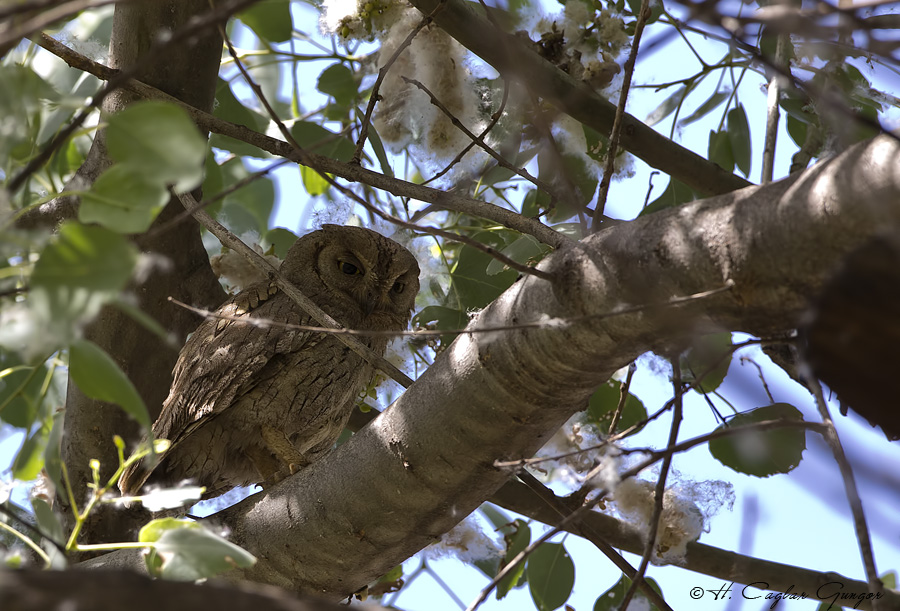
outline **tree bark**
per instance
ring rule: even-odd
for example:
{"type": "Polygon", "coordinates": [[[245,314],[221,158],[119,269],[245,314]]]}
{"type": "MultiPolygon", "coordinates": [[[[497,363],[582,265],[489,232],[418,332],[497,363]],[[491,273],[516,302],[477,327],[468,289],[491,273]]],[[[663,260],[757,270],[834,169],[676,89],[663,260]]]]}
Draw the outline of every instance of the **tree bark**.
{"type": "MultiPolygon", "coordinates": [[[[143,278],[137,279],[130,288],[138,307],[172,332],[174,343],[155,335],[118,308],[106,307],[83,334],[109,353],[135,385],[154,419],[168,393],[172,370],[183,338],[199,324],[196,316],[165,301],[168,296],[212,309],[224,300],[224,293],[212,272],[196,223],[191,218],[157,235],[153,229],[183,211],[177,199],[167,205],[146,236],[135,238],[150,269],[143,278]]],[[[72,480],[76,501],[85,498],[91,477],[89,461],[95,457],[101,463],[101,477],[107,479],[118,466],[117,452],[111,438],[117,433],[133,444],[142,435],[136,422],[128,418],[120,407],[88,398],[70,381],[68,388],[62,453],[72,480]]],[[[198,108],[212,110],[223,41],[215,30],[208,30],[185,45],[175,45],[154,55],[136,77],[198,108]]],[[[144,60],[157,36],[182,28],[194,15],[210,10],[209,0],[172,0],[117,4],[110,47],[110,67],[122,69],[144,60]]],[[[131,538],[141,516],[103,507],[89,519],[81,542],[118,541],[131,538]]],[[[115,113],[134,101],[134,95],[118,90],[104,101],[103,112],[115,113]]],[[[99,133],[88,156],[104,169],[111,163],[106,155],[103,133],[99,133]]],[[[59,495],[65,515],[72,517],[64,494],[59,495]]]]}
{"type": "MultiPolygon", "coordinates": [[[[816,291],[843,257],[881,231],[895,230],[900,220],[900,144],[892,136],[880,136],[786,180],[672,208],[600,232],[545,259],[539,267],[555,276],[554,283],[532,277],[521,279],[472,321],[470,331],[545,321],[541,328],[462,334],[389,409],[329,456],[273,487],[217,514],[211,520],[231,530],[231,540],[259,557],[256,566],[230,575],[336,599],[349,595],[438,538],[502,486],[510,475],[494,467],[494,461],[529,457],[575,412],[584,408],[591,393],[616,370],[647,350],[665,352],[680,348],[694,334],[721,330],[744,331],[762,337],[796,328],[816,291]],[[675,307],[662,307],[669,299],[721,288],[731,280],[733,289],[675,307]],[[610,317],[617,307],[650,304],[645,310],[610,317]]],[[[97,559],[95,566],[138,566],[138,554],[122,551],[97,559]]]]}

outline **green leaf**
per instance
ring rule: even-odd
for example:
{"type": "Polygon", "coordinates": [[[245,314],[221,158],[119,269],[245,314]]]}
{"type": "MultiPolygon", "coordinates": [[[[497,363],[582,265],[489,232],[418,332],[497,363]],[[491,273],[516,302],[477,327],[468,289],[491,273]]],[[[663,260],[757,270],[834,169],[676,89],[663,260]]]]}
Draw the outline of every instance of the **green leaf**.
{"type": "MultiPolygon", "coordinates": [[[[504,538],[507,546],[507,550],[500,565],[501,569],[510,563],[516,556],[527,548],[531,540],[531,533],[530,528],[524,520],[517,519],[508,530],[513,532],[504,532],[504,538]]],[[[504,598],[511,589],[522,586],[526,580],[525,574],[526,562],[523,561],[518,565],[504,578],[497,584],[496,595],[497,600],[504,598]]]]}
{"type": "Polygon", "coordinates": [[[27,437],[12,463],[13,479],[23,481],[30,481],[37,477],[44,465],[44,454],[50,432],[51,420],[35,430],[31,435],[27,437]]]}
{"type": "Polygon", "coordinates": [[[733,170],[735,163],[730,140],[727,131],[715,131],[711,130],[709,134],[708,147],[708,159],[729,172],[733,170]]]}
{"type": "MultiPolygon", "coordinates": [[[[759,477],[766,477],[778,473],[788,473],[800,464],[805,447],[805,431],[797,428],[783,428],[764,431],[749,431],[709,441],[709,450],[713,457],[726,466],[738,472],[759,477]]],[[[803,420],[801,412],[791,405],[784,403],[776,403],[736,415],[725,424],[717,427],[716,431],[733,428],[770,420],[803,420]]]]}
{"type": "Polygon", "coordinates": [[[330,131],[315,123],[306,121],[297,121],[291,128],[291,134],[298,144],[307,151],[346,162],[350,160],[355,150],[355,145],[347,137],[330,131]]]}
{"type": "Polygon", "coordinates": [[[39,497],[33,497],[31,501],[37,523],[43,533],[59,543],[63,542],[64,532],[63,527],[61,522],[48,503],[39,497]]]}
{"type": "Polygon", "coordinates": [[[681,358],[682,380],[688,383],[693,383],[698,377],[703,376],[702,381],[694,388],[698,392],[704,394],[714,391],[720,386],[726,376],[732,360],[732,338],[729,332],[706,335],[696,339],[692,345],[681,358]]]}
{"type": "Polygon", "coordinates": [[[708,114],[717,107],[724,101],[729,98],[731,94],[731,90],[715,91],[711,96],[692,113],[678,122],[679,126],[683,127],[695,122],[708,114]]]}
{"type": "MultiPolygon", "coordinates": [[[[604,436],[608,431],[620,399],[621,383],[615,380],[610,380],[598,388],[590,398],[587,413],[588,421],[596,425],[604,436]]],[[[618,433],[625,430],[647,418],[647,411],[642,402],[632,394],[628,392],[622,412],[614,433],[618,433]]],[[[644,427],[640,427],[630,434],[639,432],[644,427]]]]}
{"type": "Polygon", "coordinates": [[[302,182],[306,191],[312,198],[326,193],[331,185],[325,177],[317,171],[307,166],[300,166],[300,171],[302,182]]]}
{"type": "Polygon", "coordinates": [[[289,248],[297,241],[298,236],[285,228],[277,227],[266,233],[259,245],[266,251],[273,249],[276,256],[283,260],[285,257],[289,248]]]}
{"type": "Polygon", "coordinates": [[[575,566],[563,544],[543,543],[532,552],[528,559],[526,572],[530,591],[533,600],[538,611],[551,611],[563,605],[568,599],[574,586],[575,566]]]}
{"type": "Polygon", "coordinates": [[[38,139],[32,120],[32,114],[38,112],[43,106],[45,101],[57,101],[60,95],[44,80],[28,67],[14,64],[0,66],[0,102],[0,167],[7,168],[8,158],[18,146],[25,146],[17,156],[21,161],[32,153],[34,143],[29,141],[38,139]]]}
{"type": "Polygon", "coordinates": [[[729,111],[727,117],[727,131],[735,164],[738,168],[745,176],[749,176],[751,170],[752,158],[752,154],[750,128],[744,106],[740,104],[729,111]]]}
{"type": "Polygon", "coordinates": [[[394,178],[393,170],[382,141],[374,126],[370,125],[369,131],[368,142],[372,147],[379,162],[382,171],[386,176],[394,178]]]}
{"type": "MultiPolygon", "coordinates": [[[[486,270],[494,259],[488,254],[471,246],[463,245],[459,250],[456,262],[451,271],[451,292],[456,296],[460,310],[483,308],[508,288],[518,278],[518,271],[508,270],[489,276],[486,270]]],[[[499,249],[505,248],[505,244],[502,237],[493,231],[483,231],[469,237],[499,249]]]]}
{"type": "Polygon", "coordinates": [[[91,398],[119,405],[145,428],[149,428],[151,424],[149,414],[143,401],[133,384],[110,356],[98,346],[89,340],[81,339],[73,342],[70,346],[70,355],[69,372],[72,379],[81,391],[87,396],[91,398]]]}
{"type": "Polygon", "coordinates": [[[147,179],[143,171],[131,164],[116,164],[99,176],[89,191],[82,193],[80,206],[78,212],[78,219],[84,223],[96,223],[120,233],[133,234],[145,232],[168,201],[168,192],[163,184],[147,179]]]}
{"type": "Polygon", "coordinates": [[[185,111],[174,104],[155,101],[137,102],[111,117],[106,132],[107,147],[111,158],[119,162],[131,165],[143,172],[146,180],[163,185],[174,184],[176,192],[185,192],[201,184],[207,143],[185,111]]]}
{"type": "Polygon", "coordinates": [[[786,126],[788,134],[798,147],[802,147],[805,145],[808,126],[808,124],[798,119],[791,114],[787,114],[786,121],[786,126]]]}
{"type": "MultiPolygon", "coordinates": [[[[623,574],[619,581],[608,590],[599,596],[594,604],[593,611],[617,611],[624,599],[624,597],[632,582],[633,581],[623,574]]],[[[642,592],[639,589],[635,594],[632,600],[643,599],[647,602],[648,607],[632,603],[629,608],[634,607],[644,609],[648,611],[659,611],[657,606],[650,603],[642,592]]],[[[646,576],[644,580],[657,592],[662,595],[661,589],[656,581],[646,576]]]]}
{"type": "MultiPolygon", "coordinates": [[[[547,219],[552,222],[562,221],[570,218],[589,203],[597,189],[598,183],[593,167],[589,167],[582,156],[568,154],[556,155],[543,150],[538,156],[539,172],[539,179],[552,186],[558,199],[553,203],[554,207],[548,215],[547,219]],[[575,192],[569,197],[567,184],[572,186],[575,192]]],[[[537,204],[543,209],[547,209],[551,204],[550,195],[542,191],[537,194],[537,204]]]]}
{"type": "Polygon", "coordinates": [[[150,554],[146,556],[148,568],[152,575],[179,581],[192,581],[210,577],[234,568],[247,568],[255,564],[256,558],[247,551],[191,521],[165,518],[149,522],[139,533],[139,542],[155,543],[150,554]]]}
{"type": "MultiPolygon", "coordinates": [[[[435,305],[425,307],[413,317],[413,327],[418,326],[436,330],[442,330],[453,331],[465,328],[469,320],[468,315],[462,311],[448,307],[435,305]]],[[[459,333],[449,333],[441,336],[441,343],[445,345],[453,341],[459,333]]]]}
{"type": "Polygon", "coordinates": [[[289,0],[262,0],[244,11],[238,14],[238,18],[255,32],[261,39],[271,42],[283,42],[291,39],[293,26],[289,0]]]}
{"type": "Polygon", "coordinates": [[[332,96],[338,104],[348,106],[353,103],[358,93],[358,85],[351,70],[346,66],[340,63],[335,63],[324,70],[320,75],[317,82],[317,89],[324,94],[332,96]]]}
{"type": "Polygon", "coordinates": [[[61,409],[53,414],[52,426],[48,437],[44,454],[44,465],[48,476],[58,490],[62,490],[61,466],[62,462],[61,457],[61,444],[64,427],[64,419],[65,411],[61,409]]]}
{"type": "MultiPolygon", "coordinates": [[[[501,253],[518,263],[525,264],[541,258],[552,249],[542,244],[532,236],[525,234],[520,237],[502,249],[501,253]]],[[[493,259],[488,265],[486,269],[486,274],[492,276],[510,269],[498,259],[493,259]]]]}
{"type": "Polygon", "coordinates": [[[34,309],[56,341],[62,343],[72,335],[71,323],[93,317],[105,301],[116,295],[128,282],[138,257],[136,248],[123,236],[101,227],[83,225],[70,221],[61,225],[58,233],[44,248],[31,276],[29,299],[34,309]]]}
{"type": "Polygon", "coordinates": [[[666,208],[679,206],[684,203],[692,201],[696,199],[696,195],[692,189],[674,178],[672,178],[663,193],[655,200],[649,204],[640,212],[639,216],[651,214],[666,208]]]}
{"type": "MultiPolygon", "coordinates": [[[[214,116],[251,129],[255,131],[264,131],[269,121],[257,112],[246,107],[236,98],[227,82],[220,78],[217,83],[216,94],[216,104],[213,112],[214,116]]],[[[216,148],[223,149],[239,155],[246,155],[254,157],[268,157],[270,154],[255,146],[236,139],[218,134],[210,134],[210,145],[216,148]]],[[[210,191],[204,189],[204,193],[208,196],[220,190],[210,191]]]]}
{"type": "Polygon", "coordinates": [[[47,368],[43,363],[33,366],[28,365],[14,354],[4,350],[0,350],[0,418],[6,423],[19,428],[30,429],[38,415],[40,406],[39,402],[43,383],[46,376],[47,368]]]}
{"type": "Polygon", "coordinates": [[[645,123],[650,126],[656,125],[674,112],[693,88],[693,84],[689,85],[683,85],[679,87],[671,94],[659,105],[646,116],[645,123]]]}
{"type": "MultiPolygon", "coordinates": [[[[227,196],[220,210],[215,216],[233,232],[239,235],[248,232],[254,232],[259,235],[266,233],[268,229],[270,216],[274,207],[275,189],[272,179],[267,176],[260,176],[227,196]]],[[[230,186],[251,174],[239,160],[221,166],[225,185],[230,186]]]]}

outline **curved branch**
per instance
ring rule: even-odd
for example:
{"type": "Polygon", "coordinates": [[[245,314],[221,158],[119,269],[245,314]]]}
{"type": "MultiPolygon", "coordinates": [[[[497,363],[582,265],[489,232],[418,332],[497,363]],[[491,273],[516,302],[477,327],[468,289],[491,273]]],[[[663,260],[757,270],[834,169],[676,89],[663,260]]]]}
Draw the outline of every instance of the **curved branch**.
{"type": "MultiPolygon", "coordinates": [[[[507,472],[492,467],[495,460],[513,460],[532,455],[575,411],[583,409],[595,388],[619,368],[647,350],[663,351],[679,343],[686,334],[725,329],[764,335],[796,327],[809,301],[841,258],[881,230],[900,224],[900,143],[884,135],[786,180],[670,209],[598,232],[575,247],[559,250],[540,264],[565,281],[552,284],[528,277],[516,283],[470,323],[475,328],[525,322],[543,317],[570,318],[607,312],[626,304],[663,302],[672,296],[693,293],[733,280],[734,288],[675,311],[645,311],[558,327],[460,336],[390,408],[329,456],[271,488],[212,517],[231,529],[232,540],[259,556],[258,565],[231,576],[339,598],[353,592],[435,540],[506,483],[507,472]]],[[[96,561],[99,565],[136,563],[137,553],[117,552],[96,561]]]]}
{"type": "MultiPolygon", "coordinates": [[[[610,134],[617,108],[585,84],[579,82],[537,54],[519,38],[501,31],[486,19],[478,15],[465,0],[447,0],[443,10],[434,16],[434,22],[464,46],[490,64],[504,76],[518,79],[534,92],[577,120],[603,134],[610,134]]],[[[621,146],[653,167],[659,169],[705,195],[723,194],[751,184],[661,135],[631,115],[626,113],[622,125],[621,146]]],[[[409,0],[413,5],[426,15],[431,13],[440,0],[409,0]]]]}

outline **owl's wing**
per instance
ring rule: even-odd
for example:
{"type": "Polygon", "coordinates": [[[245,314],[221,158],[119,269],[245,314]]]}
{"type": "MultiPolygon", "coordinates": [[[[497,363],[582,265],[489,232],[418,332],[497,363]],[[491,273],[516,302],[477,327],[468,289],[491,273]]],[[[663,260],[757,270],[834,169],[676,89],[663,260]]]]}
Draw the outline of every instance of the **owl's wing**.
{"type": "MultiPolygon", "coordinates": [[[[252,285],[225,303],[215,312],[221,317],[208,319],[199,326],[182,349],[174,369],[171,390],[153,427],[155,438],[168,439],[174,446],[190,436],[191,432],[204,421],[229,408],[239,394],[246,392],[254,377],[273,357],[311,347],[322,338],[318,334],[265,324],[269,320],[304,325],[311,319],[272,283],[264,282],[252,285]]],[[[121,478],[119,488],[131,494],[135,494],[152,472],[140,461],[127,470],[121,478]]]]}

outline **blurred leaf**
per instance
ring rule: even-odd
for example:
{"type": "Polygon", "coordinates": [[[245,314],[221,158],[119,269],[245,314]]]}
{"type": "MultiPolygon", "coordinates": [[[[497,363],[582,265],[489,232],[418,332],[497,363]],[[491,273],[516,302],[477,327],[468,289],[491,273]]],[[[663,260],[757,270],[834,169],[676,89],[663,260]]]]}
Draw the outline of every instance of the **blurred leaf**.
{"type": "Polygon", "coordinates": [[[491,503],[484,502],[479,508],[479,510],[491,523],[496,531],[505,528],[510,528],[511,519],[507,514],[491,503]]]}
{"type": "Polygon", "coordinates": [[[679,126],[683,127],[695,122],[708,114],[717,107],[724,101],[729,98],[731,94],[731,90],[726,89],[721,91],[716,91],[702,104],[692,113],[678,122],[679,126]]]}
{"type": "MultiPolygon", "coordinates": [[[[778,473],[788,473],[800,464],[805,447],[805,431],[797,428],[783,428],[764,431],[749,431],[709,441],[709,450],[713,457],[726,466],[738,472],[759,477],[766,477],[778,473]]],[[[793,406],[785,403],[776,403],[736,415],[726,423],[717,427],[716,431],[738,427],[765,421],[781,419],[803,421],[802,413],[793,406]]]]}
{"type": "Polygon", "coordinates": [[[358,93],[358,85],[351,70],[343,64],[339,63],[335,63],[324,70],[320,75],[317,82],[317,89],[324,94],[332,96],[339,105],[350,106],[356,98],[358,93]]]}
{"type": "Polygon", "coordinates": [[[693,85],[683,85],[679,87],[660,104],[646,116],[645,123],[650,126],[656,125],[674,112],[693,88],[693,85]]]}
{"type": "Polygon", "coordinates": [[[247,568],[255,564],[256,560],[250,553],[208,530],[194,522],[169,518],[152,521],[142,528],[139,534],[139,541],[148,543],[155,542],[155,546],[145,558],[151,575],[179,581],[192,581],[210,577],[234,568],[247,568]]]}
{"type": "Polygon", "coordinates": [[[346,162],[350,160],[355,150],[355,146],[347,137],[334,133],[315,123],[304,121],[297,121],[291,128],[291,133],[297,143],[307,151],[346,162]]]}
{"type": "Polygon", "coordinates": [[[62,224],[57,235],[45,246],[31,276],[29,298],[32,309],[46,326],[47,338],[57,343],[52,348],[58,348],[73,335],[72,323],[93,317],[107,300],[116,295],[127,283],[137,260],[137,249],[125,237],[102,227],[88,226],[70,221],[62,224]]]}
{"type": "Polygon", "coordinates": [[[82,193],[80,206],[78,212],[78,219],[84,223],[96,223],[120,233],[133,234],[145,232],[170,198],[165,186],[161,183],[146,179],[142,170],[132,164],[116,164],[99,176],[89,191],[82,193]]]}
{"type": "MultiPolygon", "coordinates": [[[[254,232],[258,235],[263,235],[268,231],[269,221],[274,206],[275,194],[275,188],[273,180],[267,176],[260,176],[226,196],[225,201],[216,217],[233,232],[239,235],[249,232],[254,232]]],[[[222,166],[224,186],[228,187],[248,177],[250,173],[238,159],[222,166]]]]}
{"type": "Polygon", "coordinates": [[[238,14],[238,18],[255,32],[261,39],[271,42],[284,42],[290,39],[292,35],[293,26],[289,0],[263,0],[238,14]]]}
{"type": "Polygon", "coordinates": [[[18,428],[30,429],[38,415],[40,406],[39,402],[42,387],[48,368],[42,363],[35,366],[27,366],[19,357],[12,353],[4,350],[0,350],[0,372],[10,371],[0,379],[0,420],[18,428]]]}
{"type": "Polygon", "coordinates": [[[533,551],[528,558],[526,570],[530,592],[538,611],[551,611],[563,605],[568,600],[574,585],[575,567],[563,544],[543,543],[533,551]]]}
{"type": "Polygon", "coordinates": [[[44,462],[46,473],[58,490],[62,490],[61,467],[61,442],[64,429],[64,421],[65,411],[61,409],[53,414],[52,427],[47,440],[44,456],[44,462]]]}
{"type": "Polygon", "coordinates": [[[672,177],[663,193],[655,200],[647,205],[639,214],[639,216],[654,213],[660,210],[671,207],[675,207],[687,202],[694,201],[697,197],[693,190],[689,187],[672,177]]]}
{"type": "MultiPolygon", "coordinates": [[[[527,548],[531,540],[531,533],[530,528],[524,520],[518,519],[512,524],[513,532],[503,532],[507,548],[500,566],[504,567],[512,561],[516,556],[527,548]]],[[[525,574],[526,562],[523,561],[513,569],[514,570],[499,582],[496,589],[496,599],[501,600],[511,589],[524,585],[526,578],[525,574]]]]}
{"type": "Polygon", "coordinates": [[[69,372],[72,379],[81,391],[88,397],[118,405],[139,422],[144,429],[149,429],[151,423],[146,406],[133,384],[110,356],[98,346],[89,340],[81,339],[73,342],[70,346],[70,355],[69,372]]]}
{"type": "MultiPolygon", "coordinates": [[[[412,325],[415,327],[419,326],[437,330],[446,330],[451,331],[465,328],[468,323],[469,319],[465,312],[444,306],[426,306],[413,317],[412,325]]],[[[449,333],[441,336],[441,343],[444,345],[448,344],[454,340],[458,334],[456,333],[449,333]]]]}
{"type": "MultiPolygon", "coordinates": [[[[517,239],[502,249],[501,254],[505,255],[517,263],[526,264],[533,260],[539,260],[552,249],[544,245],[530,235],[524,234],[517,239]]],[[[493,259],[486,268],[487,275],[492,276],[510,269],[498,259],[493,259]]]]}
{"type": "Polygon", "coordinates": [[[50,432],[51,420],[38,427],[31,435],[27,437],[12,463],[12,474],[14,479],[22,481],[34,480],[39,474],[44,465],[44,454],[50,432]]]}
{"type": "Polygon", "coordinates": [[[702,381],[694,388],[697,392],[705,394],[716,390],[721,384],[726,376],[732,360],[732,338],[729,332],[710,334],[697,338],[692,345],[681,358],[682,380],[687,383],[693,383],[699,376],[703,376],[702,381]]]}
{"type": "Polygon", "coordinates": [[[300,172],[301,178],[305,189],[312,198],[327,193],[331,185],[326,178],[316,170],[306,166],[300,165],[300,172]]]}
{"type": "Polygon", "coordinates": [[[752,160],[751,140],[750,129],[744,106],[740,104],[729,111],[727,117],[727,131],[735,164],[738,168],[745,176],[749,176],[751,168],[752,160]]]}
{"type": "Polygon", "coordinates": [[[38,135],[34,131],[37,126],[32,123],[32,114],[40,110],[46,101],[57,101],[60,95],[45,81],[30,68],[16,64],[0,65],[0,101],[0,167],[6,167],[8,158],[17,146],[25,145],[17,156],[23,161],[33,151],[34,143],[27,141],[36,139],[38,135]]]}
{"type": "MultiPolygon", "coordinates": [[[[220,78],[217,83],[216,96],[216,102],[213,112],[214,116],[251,129],[255,131],[264,132],[269,122],[267,118],[246,107],[236,98],[227,82],[220,78]]],[[[255,146],[236,139],[218,134],[210,134],[210,146],[230,151],[238,155],[246,155],[254,157],[269,157],[268,153],[255,146]]],[[[203,191],[208,196],[217,191],[203,191]]]]}
{"type": "MultiPolygon", "coordinates": [[[[622,602],[627,591],[631,587],[632,580],[623,575],[618,582],[605,592],[598,597],[594,604],[593,611],[617,611],[622,602]]],[[[629,608],[639,608],[648,611],[659,611],[657,606],[649,602],[644,594],[639,589],[633,598],[629,608]],[[643,604],[636,601],[643,599],[643,604]]],[[[656,581],[646,576],[644,580],[657,592],[662,595],[661,589],[656,581]]]]}
{"type": "MultiPolygon", "coordinates": [[[[615,380],[609,380],[598,388],[590,398],[587,413],[588,421],[596,425],[604,436],[608,431],[620,399],[621,383],[615,380]]],[[[642,402],[632,394],[628,393],[622,413],[616,427],[615,434],[623,431],[647,418],[647,411],[642,402]]],[[[630,434],[639,432],[644,427],[640,427],[630,434]]]]}
{"type": "Polygon", "coordinates": [[[543,191],[538,191],[536,203],[543,210],[549,209],[552,203],[553,208],[547,216],[547,221],[556,222],[569,219],[590,202],[598,185],[594,167],[589,167],[583,157],[569,154],[556,155],[545,150],[538,154],[539,171],[538,178],[552,187],[558,200],[551,202],[551,196],[543,191]],[[574,189],[574,193],[569,194],[569,185],[574,189]]]}
{"type": "Polygon", "coordinates": [[[733,171],[735,163],[730,140],[727,131],[713,131],[712,129],[709,133],[708,148],[708,159],[729,172],[733,171]]]}
{"type": "Polygon", "coordinates": [[[289,248],[296,242],[298,236],[285,228],[277,227],[268,231],[264,236],[260,244],[264,251],[268,251],[270,248],[274,248],[274,254],[278,257],[283,260],[285,257],[289,248]]]}
{"type": "Polygon", "coordinates": [[[374,126],[370,125],[368,140],[374,151],[382,171],[387,177],[394,177],[393,169],[389,160],[383,143],[374,126]]]}
{"type": "Polygon", "coordinates": [[[61,522],[48,503],[42,499],[36,497],[31,499],[32,506],[37,523],[43,533],[51,538],[58,543],[62,543],[64,538],[64,530],[61,522]]]}

